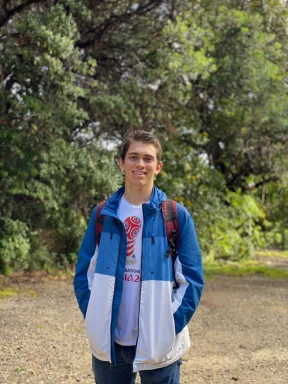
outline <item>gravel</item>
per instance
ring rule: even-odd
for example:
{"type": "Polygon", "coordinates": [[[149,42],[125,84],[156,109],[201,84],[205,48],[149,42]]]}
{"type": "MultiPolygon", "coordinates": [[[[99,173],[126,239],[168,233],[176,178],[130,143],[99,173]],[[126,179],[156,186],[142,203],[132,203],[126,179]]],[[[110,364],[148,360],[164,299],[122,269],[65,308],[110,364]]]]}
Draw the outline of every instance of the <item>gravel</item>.
{"type": "MultiPolygon", "coordinates": [[[[201,383],[212,384],[240,383],[283,384],[288,382],[288,280],[272,280],[261,276],[243,277],[218,276],[207,281],[200,307],[191,321],[189,327],[192,345],[188,353],[184,354],[181,375],[181,384],[201,383]]],[[[91,357],[85,334],[83,320],[74,297],[71,280],[54,281],[42,279],[2,280],[2,288],[7,285],[18,291],[17,295],[0,299],[0,384],[18,384],[22,383],[37,384],[70,384],[77,383],[94,384],[91,368],[91,357]]]]}

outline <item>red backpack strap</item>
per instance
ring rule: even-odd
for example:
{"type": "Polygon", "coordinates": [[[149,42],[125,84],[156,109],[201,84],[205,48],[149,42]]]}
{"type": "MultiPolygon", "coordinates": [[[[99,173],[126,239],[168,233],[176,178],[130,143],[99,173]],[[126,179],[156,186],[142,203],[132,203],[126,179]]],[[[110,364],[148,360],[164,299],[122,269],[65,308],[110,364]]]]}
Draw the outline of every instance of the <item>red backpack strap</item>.
{"type": "Polygon", "coordinates": [[[96,216],[96,242],[99,247],[102,232],[104,223],[106,216],[101,214],[102,209],[106,202],[107,201],[102,201],[102,202],[98,204],[96,216]]]}
{"type": "MultiPolygon", "coordinates": [[[[168,241],[168,248],[166,254],[167,259],[171,255],[172,259],[173,271],[174,269],[174,265],[177,255],[180,239],[180,234],[178,222],[177,203],[173,200],[167,199],[162,206],[162,210],[165,223],[167,239],[168,241]]],[[[175,279],[175,286],[178,287],[178,284],[175,279]]]]}
{"type": "Polygon", "coordinates": [[[173,200],[168,199],[163,203],[162,208],[162,210],[165,222],[166,232],[167,237],[168,241],[168,250],[166,255],[168,258],[171,253],[173,259],[174,255],[172,254],[176,254],[178,249],[180,236],[178,222],[177,203],[173,200]]]}

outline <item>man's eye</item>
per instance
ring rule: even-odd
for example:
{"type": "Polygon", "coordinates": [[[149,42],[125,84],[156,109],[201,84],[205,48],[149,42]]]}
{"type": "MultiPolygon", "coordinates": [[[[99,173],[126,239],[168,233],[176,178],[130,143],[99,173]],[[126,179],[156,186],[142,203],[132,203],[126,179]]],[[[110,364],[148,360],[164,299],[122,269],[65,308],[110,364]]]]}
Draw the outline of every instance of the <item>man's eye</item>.
{"type": "Polygon", "coordinates": [[[146,158],[145,161],[147,162],[151,162],[153,160],[150,158],[146,158]]]}

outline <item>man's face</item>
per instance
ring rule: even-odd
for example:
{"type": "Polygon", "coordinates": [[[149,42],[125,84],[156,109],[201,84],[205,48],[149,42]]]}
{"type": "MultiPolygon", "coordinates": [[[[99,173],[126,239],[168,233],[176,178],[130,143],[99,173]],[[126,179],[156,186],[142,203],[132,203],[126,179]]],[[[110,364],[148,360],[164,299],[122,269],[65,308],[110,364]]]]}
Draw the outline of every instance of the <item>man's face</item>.
{"type": "Polygon", "coordinates": [[[154,182],[154,178],[160,171],[162,167],[162,162],[158,162],[156,149],[154,145],[145,143],[139,141],[135,141],[131,143],[124,160],[120,158],[119,163],[121,171],[125,172],[125,187],[131,187],[135,186],[151,188],[152,189],[154,182]]]}

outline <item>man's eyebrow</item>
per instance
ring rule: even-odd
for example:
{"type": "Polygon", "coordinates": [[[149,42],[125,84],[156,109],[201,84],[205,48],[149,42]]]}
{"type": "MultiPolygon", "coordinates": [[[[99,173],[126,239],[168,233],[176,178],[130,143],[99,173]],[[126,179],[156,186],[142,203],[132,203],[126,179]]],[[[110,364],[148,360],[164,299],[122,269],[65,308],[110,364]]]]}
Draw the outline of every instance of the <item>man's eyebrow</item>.
{"type": "MultiPolygon", "coordinates": [[[[144,154],[145,157],[149,157],[153,159],[154,159],[156,158],[152,155],[148,154],[144,154]]],[[[128,152],[128,155],[139,155],[139,153],[135,152],[128,152]]]]}

